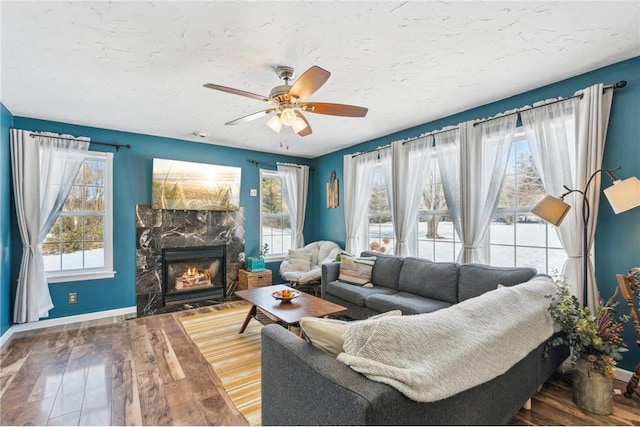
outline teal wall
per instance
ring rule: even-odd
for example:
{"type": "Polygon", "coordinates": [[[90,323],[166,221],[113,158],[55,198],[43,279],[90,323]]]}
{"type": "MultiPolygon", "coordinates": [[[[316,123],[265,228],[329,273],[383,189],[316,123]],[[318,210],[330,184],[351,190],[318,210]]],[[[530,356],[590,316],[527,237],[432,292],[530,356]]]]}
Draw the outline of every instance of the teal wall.
{"type": "Polygon", "coordinates": [[[11,241],[10,226],[11,180],[9,130],[13,125],[13,117],[1,102],[0,104],[0,336],[6,332],[12,323],[11,318],[12,309],[11,288],[11,252],[10,247],[11,241]]]}
{"type": "MultiPolygon", "coordinates": [[[[240,204],[245,211],[246,245],[245,250],[248,255],[257,255],[259,243],[259,197],[249,197],[250,188],[259,188],[259,169],[249,161],[256,160],[263,162],[292,162],[300,164],[310,164],[309,160],[287,156],[269,154],[214,145],[68,124],[15,116],[14,127],[34,131],[47,131],[88,137],[96,141],[133,145],[131,150],[122,149],[114,154],[114,189],[113,193],[114,211],[114,268],[117,273],[113,279],[53,283],[49,286],[55,308],[50,312],[50,318],[135,306],[135,250],[136,246],[135,209],[136,204],[151,205],[151,186],[152,160],[155,157],[242,167],[240,204]],[[78,292],[78,303],[73,305],[67,303],[68,292],[78,292]]],[[[16,283],[21,255],[20,237],[14,237],[13,242],[13,273],[11,283],[16,283]]],[[[116,152],[113,148],[92,144],[90,150],[116,152]]],[[[14,219],[11,236],[20,236],[14,219]]],[[[313,182],[313,171],[309,179],[313,182]]]]}
{"type": "MultiPolygon", "coordinates": [[[[498,113],[550,98],[571,96],[576,91],[597,83],[611,84],[621,80],[627,80],[627,87],[616,91],[614,95],[603,164],[604,168],[623,167],[618,175],[622,179],[631,176],[640,177],[640,56],[632,59],[565,80],[531,91],[376,139],[318,158],[315,163],[317,180],[313,193],[319,196],[325,194],[324,185],[331,171],[335,169],[339,182],[340,197],[344,196],[342,155],[371,150],[399,139],[415,137],[423,133],[470,120],[493,116],[498,113]]],[[[640,208],[615,216],[605,197],[601,197],[599,218],[596,232],[595,265],[598,284],[602,297],[606,299],[613,294],[617,285],[615,273],[626,273],[631,267],[640,266],[640,208]]],[[[315,218],[317,222],[316,230],[320,233],[316,238],[336,241],[344,247],[346,239],[344,219],[344,205],[341,200],[338,209],[320,208],[315,218]]],[[[637,338],[630,322],[625,326],[624,337],[630,351],[619,366],[632,372],[640,356],[640,350],[635,342],[637,338]]],[[[627,313],[626,305],[620,297],[619,313],[627,313]]],[[[608,178],[602,178],[603,185],[610,185],[608,178]]]]}

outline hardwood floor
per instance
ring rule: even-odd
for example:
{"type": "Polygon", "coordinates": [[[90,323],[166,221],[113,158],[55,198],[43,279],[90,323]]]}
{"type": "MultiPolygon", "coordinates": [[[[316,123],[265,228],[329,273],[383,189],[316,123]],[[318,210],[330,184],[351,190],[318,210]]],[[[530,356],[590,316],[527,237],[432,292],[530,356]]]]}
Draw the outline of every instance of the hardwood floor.
{"type": "MultiPolygon", "coordinates": [[[[0,424],[7,425],[246,425],[246,421],[231,403],[219,381],[188,337],[177,319],[188,314],[218,310],[245,303],[234,302],[226,304],[129,320],[119,317],[77,323],[15,334],[3,347],[0,357],[0,424]]],[[[583,412],[571,402],[571,390],[561,379],[546,384],[534,399],[532,411],[521,410],[511,422],[517,425],[640,425],[640,399],[616,396],[614,414],[610,416],[599,416],[583,412]]],[[[615,387],[623,388],[624,384],[618,382],[615,387]]]]}

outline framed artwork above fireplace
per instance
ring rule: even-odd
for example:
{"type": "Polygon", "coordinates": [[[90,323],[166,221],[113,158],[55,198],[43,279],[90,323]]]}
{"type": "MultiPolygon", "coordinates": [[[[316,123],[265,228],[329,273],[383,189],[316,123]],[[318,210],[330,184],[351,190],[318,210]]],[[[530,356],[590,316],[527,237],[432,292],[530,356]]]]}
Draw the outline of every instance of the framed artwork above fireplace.
{"type": "Polygon", "coordinates": [[[152,192],[152,205],[153,209],[186,210],[236,211],[239,209],[241,180],[241,168],[228,166],[154,158],[153,163],[152,192]]]}

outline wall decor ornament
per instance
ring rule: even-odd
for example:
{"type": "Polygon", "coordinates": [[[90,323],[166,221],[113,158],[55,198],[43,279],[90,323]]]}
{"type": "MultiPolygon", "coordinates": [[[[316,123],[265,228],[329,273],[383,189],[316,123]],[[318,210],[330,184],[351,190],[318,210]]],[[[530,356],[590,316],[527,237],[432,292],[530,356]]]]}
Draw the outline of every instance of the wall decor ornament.
{"type": "Polygon", "coordinates": [[[329,181],[326,183],[327,199],[327,208],[337,208],[339,204],[338,181],[335,170],[330,173],[329,181]]]}

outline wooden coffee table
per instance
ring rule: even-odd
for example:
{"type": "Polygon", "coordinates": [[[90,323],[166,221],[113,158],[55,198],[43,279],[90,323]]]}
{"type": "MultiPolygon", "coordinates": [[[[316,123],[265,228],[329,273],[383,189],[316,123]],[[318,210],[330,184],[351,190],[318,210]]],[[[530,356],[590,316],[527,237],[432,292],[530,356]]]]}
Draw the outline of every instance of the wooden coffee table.
{"type": "Polygon", "coordinates": [[[234,295],[246,300],[253,304],[239,332],[243,333],[251,319],[256,317],[258,307],[259,309],[273,316],[283,323],[289,326],[297,324],[302,317],[324,317],[346,311],[347,308],[308,294],[300,291],[300,296],[288,302],[282,302],[273,298],[272,293],[286,289],[292,291],[296,290],[285,285],[274,285],[265,287],[236,291],[234,295]]]}

